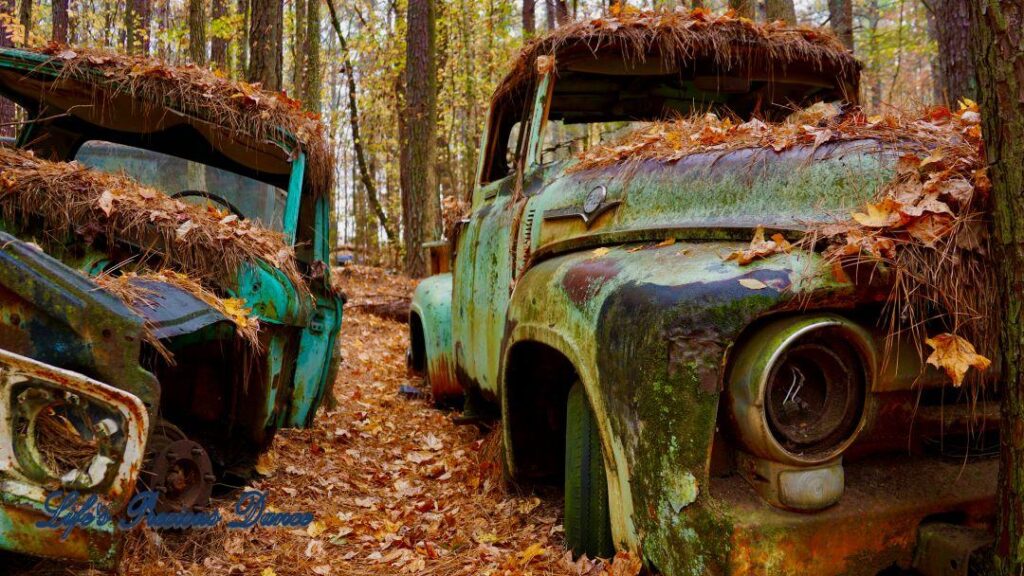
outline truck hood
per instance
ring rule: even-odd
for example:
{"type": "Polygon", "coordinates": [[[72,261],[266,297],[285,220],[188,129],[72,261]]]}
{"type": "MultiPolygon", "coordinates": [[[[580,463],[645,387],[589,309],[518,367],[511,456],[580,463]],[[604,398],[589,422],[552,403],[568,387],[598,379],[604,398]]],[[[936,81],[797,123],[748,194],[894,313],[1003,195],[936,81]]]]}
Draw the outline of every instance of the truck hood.
{"type": "Polygon", "coordinates": [[[556,253],[586,245],[663,239],[669,237],[700,239],[750,239],[750,229],[760,226],[770,229],[803,231],[813,224],[845,219],[874,195],[880,185],[890,179],[903,146],[868,139],[833,142],[818,147],[798,146],[779,152],[762,148],[693,154],[674,162],[652,160],[577,171],[573,170],[575,161],[546,165],[527,175],[524,190],[531,197],[524,220],[532,254],[556,253]]]}

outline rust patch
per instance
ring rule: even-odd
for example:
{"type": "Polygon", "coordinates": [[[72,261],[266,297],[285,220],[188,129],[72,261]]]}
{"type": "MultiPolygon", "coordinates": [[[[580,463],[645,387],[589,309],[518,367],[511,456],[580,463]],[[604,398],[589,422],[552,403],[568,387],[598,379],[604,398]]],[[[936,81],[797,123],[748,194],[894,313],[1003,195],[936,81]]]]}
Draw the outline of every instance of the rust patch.
{"type": "Polygon", "coordinates": [[[446,403],[452,401],[457,400],[463,396],[463,391],[456,377],[455,372],[448,359],[443,356],[433,358],[429,359],[427,371],[431,388],[431,392],[435,403],[446,403]]]}
{"type": "Polygon", "coordinates": [[[618,262],[604,258],[585,260],[573,267],[563,276],[562,286],[569,299],[578,307],[582,307],[597,294],[606,283],[617,276],[621,270],[618,262]]]}

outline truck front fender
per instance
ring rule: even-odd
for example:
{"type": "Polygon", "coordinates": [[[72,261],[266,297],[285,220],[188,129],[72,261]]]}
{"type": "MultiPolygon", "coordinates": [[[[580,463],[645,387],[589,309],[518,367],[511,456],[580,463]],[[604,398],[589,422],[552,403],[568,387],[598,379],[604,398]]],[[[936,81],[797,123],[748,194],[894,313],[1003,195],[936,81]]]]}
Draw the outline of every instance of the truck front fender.
{"type": "Polygon", "coordinates": [[[452,336],[452,274],[446,273],[425,278],[416,288],[410,306],[410,347],[408,356],[409,366],[412,371],[422,373],[430,387],[435,403],[445,403],[462,398],[463,391],[456,376],[452,336]]]}
{"type": "Polygon", "coordinates": [[[807,303],[806,295],[823,298],[849,292],[852,287],[834,279],[830,268],[815,254],[797,251],[768,258],[742,268],[723,257],[746,246],[737,243],[709,242],[648,246],[620,246],[561,255],[536,264],[517,283],[509,308],[502,358],[501,395],[506,438],[512,470],[522,469],[516,438],[517,407],[529,405],[521,396],[543,394],[525,378],[518,377],[524,357],[516,352],[529,341],[555,349],[571,363],[588,396],[600,429],[608,480],[613,537],[621,547],[644,550],[644,556],[668,574],[702,573],[700,566],[711,566],[729,543],[697,538],[697,522],[712,522],[705,506],[690,506],[700,499],[708,499],[708,464],[717,422],[723,360],[730,345],[749,324],[762,316],[807,303]]]}

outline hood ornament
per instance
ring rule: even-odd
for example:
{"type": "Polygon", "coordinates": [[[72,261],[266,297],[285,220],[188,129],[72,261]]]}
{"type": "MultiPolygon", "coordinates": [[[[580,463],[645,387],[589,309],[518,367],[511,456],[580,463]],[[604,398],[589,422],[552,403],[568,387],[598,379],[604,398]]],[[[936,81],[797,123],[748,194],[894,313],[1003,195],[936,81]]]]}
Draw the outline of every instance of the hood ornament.
{"type": "Polygon", "coordinates": [[[580,218],[588,229],[593,222],[603,214],[621,204],[622,200],[606,200],[607,188],[603,185],[598,185],[591,190],[585,198],[582,206],[572,206],[556,209],[546,210],[543,215],[544,220],[550,220],[572,218],[580,218]]]}

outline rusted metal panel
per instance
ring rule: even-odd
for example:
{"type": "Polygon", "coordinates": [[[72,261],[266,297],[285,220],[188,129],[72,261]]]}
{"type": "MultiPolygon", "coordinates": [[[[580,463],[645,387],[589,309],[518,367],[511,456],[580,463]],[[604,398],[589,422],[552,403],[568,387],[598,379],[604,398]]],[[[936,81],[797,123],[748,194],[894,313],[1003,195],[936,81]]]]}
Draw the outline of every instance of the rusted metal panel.
{"type": "Polygon", "coordinates": [[[410,313],[415,316],[422,333],[426,378],[436,402],[441,402],[462,397],[463,391],[456,376],[451,333],[452,319],[452,274],[441,274],[425,278],[415,290],[410,307],[410,313]]]}

